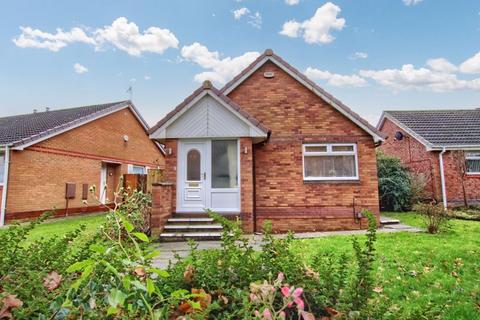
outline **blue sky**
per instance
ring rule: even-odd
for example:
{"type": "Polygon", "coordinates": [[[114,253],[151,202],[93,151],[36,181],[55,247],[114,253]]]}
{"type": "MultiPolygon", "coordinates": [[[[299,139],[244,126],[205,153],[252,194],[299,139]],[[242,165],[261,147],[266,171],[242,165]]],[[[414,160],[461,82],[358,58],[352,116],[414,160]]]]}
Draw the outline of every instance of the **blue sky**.
{"type": "Polygon", "coordinates": [[[25,113],[48,106],[53,109],[129,99],[126,89],[133,86],[133,101],[150,124],[154,123],[195,89],[203,79],[211,79],[219,87],[267,48],[271,49],[374,124],[383,109],[457,108],[479,106],[480,88],[480,1],[400,0],[338,0],[329,2],[314,0],[293,0],[113,1],[18,1],[2,2],[0,25],[0,116],[25,113]]]}

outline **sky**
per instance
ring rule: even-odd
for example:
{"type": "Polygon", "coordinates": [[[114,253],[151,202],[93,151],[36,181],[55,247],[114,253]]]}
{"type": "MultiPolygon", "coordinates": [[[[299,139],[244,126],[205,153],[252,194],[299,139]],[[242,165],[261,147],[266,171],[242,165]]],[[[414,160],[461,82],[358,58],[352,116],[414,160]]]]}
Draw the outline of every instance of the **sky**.
{"type": "Polygon", "coordinates": [[[0,16],[0,117],[31,112],[35,109],[56,109],[130,99],[127,89],[131,86],[133,103],[152,126],[208,78],[218,88],[231,79],[268,47],[374,125],[383,110],[459,108],[480,107],[480,0],[337,0],[331,1],[305,0],[265,0],[85,1],[17,1],[2,1],[0,16]]]}

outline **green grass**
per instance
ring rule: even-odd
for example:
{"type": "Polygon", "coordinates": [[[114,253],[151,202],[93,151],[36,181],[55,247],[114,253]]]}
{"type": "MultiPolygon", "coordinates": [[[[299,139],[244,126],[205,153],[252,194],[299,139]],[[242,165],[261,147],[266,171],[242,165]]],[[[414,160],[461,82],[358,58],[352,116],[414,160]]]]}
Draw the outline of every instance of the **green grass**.
{"type": "MultiPolygon", "coordinates": [[[[85,238],[87,237],[95,232],[95,231],[105,220],[105,213],[100,213],[96,214],[92,214],[72,217],[47,220],[33,229],[28,236],[26,243],[32,242],[41,238],[49,238],[54,236],[57,237],[62,236],[67,233],[73,231],[83,224],[86,228],[83,233],[85,238]]],[[[6,229],[0,229],[1,232],[6,229]]]]}
{"type": "MultiPolygon", "coordinates": [[[[409,233],[405,232],[389,234],[378,234],[378,240],[376,244],[378,259],[376,266],[376,276],[377,286],[384,291],[376,294],[379,301],[386,301],[395,319],[480,319],[480,222],[453,220],[449,231],[436,235],[425,233],[409,233]]],[[[353,253],[350,239],[347,235],[323,238],[301,240],[295,244],[297,250],[304,253],[306,259],[311,258],[314,253],[320,251],[353,253]]],[[[385,215],[399,219],[404,223],[414,226],[423,227],[421,216],[411,213],[386,213],[385,215]]]]}

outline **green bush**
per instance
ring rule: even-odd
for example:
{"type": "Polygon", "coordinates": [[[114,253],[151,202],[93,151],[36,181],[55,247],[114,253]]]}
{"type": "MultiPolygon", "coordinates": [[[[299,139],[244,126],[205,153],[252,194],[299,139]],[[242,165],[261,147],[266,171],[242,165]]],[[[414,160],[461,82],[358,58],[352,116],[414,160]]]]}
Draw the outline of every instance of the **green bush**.
{"type": "Polygon", "coordinates": [[[450,218],[448,211],[444,209],[443,205],[437,204],[431,204],[421,203],[414,206],[413,209],[420,214],[423,218],[428,232],[434,234],[438,233],[448,228],[448,222],[450,218]]]}
{"type": "Polygon", "coordinates": [[[394,211],[406,211],[411,209],[412,200],[411,179],[408,169],[404,167],[398,158],[387,156],[380,152],[377,155],[377,168],[379,189],[380,205],[383,210],[394,211]]]}

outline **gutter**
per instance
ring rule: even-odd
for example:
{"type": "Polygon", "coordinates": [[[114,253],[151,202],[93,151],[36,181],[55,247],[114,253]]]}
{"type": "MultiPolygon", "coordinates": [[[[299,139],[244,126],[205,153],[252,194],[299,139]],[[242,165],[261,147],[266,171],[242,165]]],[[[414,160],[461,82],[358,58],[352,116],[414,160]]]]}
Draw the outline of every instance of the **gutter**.
{"type": "Polygon", "coordinates": [[[446,149],[444,146],[443,148],[439,155],[440,174],[441,178],[441,182],[442,196],[444,209],[447,210],[448,203],[447,202],[447,196],[446,189],[445,178],[444,169],[443,156],[446,151],[446,149]]]}
{"type": "Polygon", "coordinates": [[[0,227],[5,225],[5,218],[7,199],[8,179],[9,175],[9,171],[10,155],[9,146],[7,145],[4,150],[5,152],[4,176],[3,187],[1,204],[0,205],[0,227]]]}

